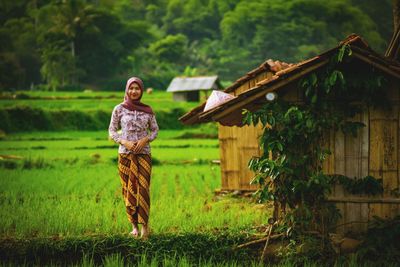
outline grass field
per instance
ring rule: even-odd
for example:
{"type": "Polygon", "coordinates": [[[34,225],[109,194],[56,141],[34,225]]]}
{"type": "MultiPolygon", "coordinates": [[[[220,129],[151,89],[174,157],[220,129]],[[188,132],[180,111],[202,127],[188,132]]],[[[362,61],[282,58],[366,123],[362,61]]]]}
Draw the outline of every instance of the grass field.
{"type": "MultiPolygon", "coordinates": [[[[28,96],[28,99],[6,99],[12,97],[12,94],[8,93],[3,93],[3,99],[0,99],[0,108],[6,108],[23,105],[36,108],[40,108],[50,110],[102,110],[111,111],[115,105],[122,102],[123,98],[123,92],[97,92],[93,93],[73,92],[46,92],[24,91],[18,93],[28,96]]],[[[155,91],[150,95],[144,94],[142,98],[143,102],[151,106],[156,110],[169,110],[173,108],[181,108],[185,110],[189,110],[199,104],[195,102],[172,102],[172,94],[164,91],[155,91]]]]}
{"type": "MultiPolygon", "coordinates": [[[[121,189],[116,167],[117,146],[107,140],[107,132],[65,133],[25,134],[11,135],[0,141],[0,154],[3,158],[0,185],[0,237],[72,236],[111,233],[120,234],[127,233],[129,229],[121,197],[121,189]],[[20,159],[7,159],[17,155],[20,159]]],[[[177,130],[164,133],[160,133],[160,137],[153,142],[153,157],[159,162],[153,168],[151,191],[151,226],[153,233],[227,230],[238,231],[263,223],[268,213],[264,206],[251,204],[249,199],[242,199],[214,196],[214,190],[220,186],[220,172],[219,165],[212,164],[211,160],[219,158],[218,144],[216,139],[173,139],[181,134],[177,130]]]]}

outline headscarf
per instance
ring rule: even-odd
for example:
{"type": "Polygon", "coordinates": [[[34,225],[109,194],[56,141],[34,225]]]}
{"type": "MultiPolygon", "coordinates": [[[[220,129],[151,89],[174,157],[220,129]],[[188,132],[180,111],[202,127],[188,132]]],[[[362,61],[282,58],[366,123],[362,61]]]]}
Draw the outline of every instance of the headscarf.
{"type": "Polygon", "coordinates": [[[142,97],[144,89],[144,86],[142,80],[136,77],[132,77],[127,81],[125,91],[124,102],[120,104],[122,104],[122,106],[131,111],[135,110],[140,111],[151,114],[155,114],[154,113],[151,107],[147,105],[142,103],[140,100],[142,97]],[[141,93],[140,97],[136,100],[131,100],[127,94],[129,87],[132,83],[134,83],[138,84],[141,91],[141,93]]]}

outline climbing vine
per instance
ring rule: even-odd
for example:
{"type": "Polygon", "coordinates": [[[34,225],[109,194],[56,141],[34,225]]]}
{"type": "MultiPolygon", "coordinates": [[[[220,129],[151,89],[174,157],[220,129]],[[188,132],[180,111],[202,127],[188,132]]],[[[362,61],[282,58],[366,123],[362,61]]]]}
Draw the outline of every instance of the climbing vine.
{"type": "Polygon", "coordinates": [[[330,132],[341,131],[345,134],[356,136],[360,129],[366,126],[362,123],[354,120],[354,116],[369,107],[389,107],[383,88],[385,81],[384,77],[374,69],[365,66],[349,69],[351,64],[343,64],[352,59],[352,51],[348,45],[343,45],[332,58],[326,67],[309,75],[300,81],[299,85],[303,92],[303,100],[301,104],[287,102],[281,99],[265,104],[262,108],[255,112],[244,110],[244,124],[253,125],[261,124],[264,130],[260,140],[261,156],[252,158],[249,162],[249,167],[255,174],[252,183],[260,185],[260,189],[256,193],[260,201],[274,200],[274,212],[273,219],[282,223],[288,232],[297,231],[318,230],[323,233],[336,222],[340,215],[335,206],[326,201],[335,183],[339,183],[351,193],[377,194],[382,192],[382,182],[370,176],[362,178],[347,177],[342,175],[328,175],[323,172],[323,162],[330,155],[331,151],[323,146],[324,140],[330,132]]]}

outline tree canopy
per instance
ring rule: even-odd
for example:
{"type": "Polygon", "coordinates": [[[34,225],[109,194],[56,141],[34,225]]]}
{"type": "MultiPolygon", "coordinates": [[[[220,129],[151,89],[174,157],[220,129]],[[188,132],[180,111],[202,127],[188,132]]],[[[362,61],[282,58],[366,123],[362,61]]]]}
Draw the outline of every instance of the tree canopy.
{"type": "Polygon", "coordinates": [[[335,45],[349,34],[358,33],[377,51],[383,53],[392,33],[391,0],[378,1],[336,0],[322,2],[315,0],[191,0],[187,1],[171,0],[90,0],[20,0],[16,1],[2,1],[0,8],[0,59],[0,90],[27,89],[33,86],[51,89],[79,88],[86,87],[111,90],[119,90],[128,76],[141,76],[147,85],[164,90],[171,79],[186,72],[201,75],[218,74],[223,81],[233,81],[268,58],[290,62],[296,62],[318,54],[335,45]]]}

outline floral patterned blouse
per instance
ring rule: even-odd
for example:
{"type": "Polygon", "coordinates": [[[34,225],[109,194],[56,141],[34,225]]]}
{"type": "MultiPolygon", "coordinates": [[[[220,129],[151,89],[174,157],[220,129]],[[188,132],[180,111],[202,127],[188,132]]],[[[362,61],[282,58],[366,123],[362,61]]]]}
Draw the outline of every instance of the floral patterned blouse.
{"type": "MultiPolygon", "coordinates": [[[[114,141],[118,143],[122,140],[137,141],[147,136],[148,136],[150,142],[154,140],[157,136],[159,128],[154,115],[150,114],[140,111],[131,111],[125,108],[119,103],[113,110],[109,127],[109,135],[114,141]],[[121,130],[120,134],[117,132],[120,126],[121,130]]],[[[122,154],[135,153],[124,146],[121,143],[119,147],[118,153],[122,154]]],[[[143,149],[139,154],[151,154],[150,144],[146,144],[143,149]]]]}

